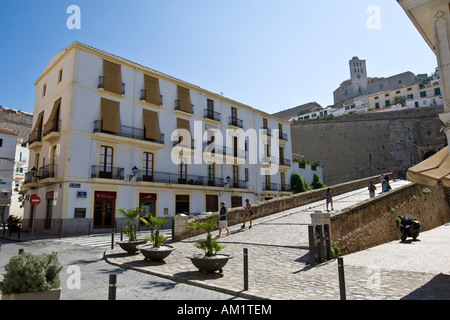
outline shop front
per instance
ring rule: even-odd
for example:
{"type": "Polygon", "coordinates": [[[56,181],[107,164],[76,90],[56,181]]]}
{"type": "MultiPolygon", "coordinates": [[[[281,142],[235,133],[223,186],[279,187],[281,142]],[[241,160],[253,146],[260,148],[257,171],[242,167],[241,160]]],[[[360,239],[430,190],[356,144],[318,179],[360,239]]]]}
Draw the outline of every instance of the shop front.
{"type": "Polygon", "coordinates": [[[116,200],[117,196],[116,192],[104,191],[95,191],[94,214],[94,228],[112,228],[114,225],[116,205],[116,200]]]}

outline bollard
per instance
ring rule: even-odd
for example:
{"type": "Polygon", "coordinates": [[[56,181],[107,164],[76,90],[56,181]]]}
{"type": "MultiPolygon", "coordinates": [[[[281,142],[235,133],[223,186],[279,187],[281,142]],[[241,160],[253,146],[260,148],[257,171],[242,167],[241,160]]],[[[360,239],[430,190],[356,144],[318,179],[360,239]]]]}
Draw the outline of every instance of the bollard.
{"type": "Polygon", "coordinates": [[[309,254],[310,262],[310,266],[314,266],[315,264],[315,246],[314,233],[314,229],[313,225],[309,225],[308,227],[309,243],[309,250],[310,250],[309,254]]]}
{"type": "Polygon", "coordinates": [[[20,240],[21,230],[21,228],[19,228],[18,231],[18,240],[20,240]]]}
{"type": "Polygon", "coordinates": [[[120,241],[123,241],[123,231],[121,227],[120,236],[120,241]]]}
{"type": "Polygon", "coordinates": [[[91,225],[91,221],[89,219],[88,228],[88,236],[90,236],[91,225]]]}
{"type": "Polygon", "coordinates": [[[116,291],[117,275],[115,274],[110,274],[109,277],[109,285],[108,296],[108,300],[116,300],[116,291]]]}
{"type": "Polygon", "coordinates": [[[326,258],[327,260],[331,260],[332,259],[331,250],[331,243],[330,230],[330,226],[329,224],[325,224],[324,227],[324,231],[326,250],[326,258]]]}
{"type": "Polygon", "coordinates": [[[111,236],[111,249],[114,249],[114,229],[112,229],[111,236]]]}
{"type": "Polygon", "coordinates": [[[344,266],[343,259],[342,257],[338,257],[338,270],[339,278],[340,296],[341,300],[346,300],[345,282],[344,271],[344,266]]]}
{"type": "Polygon", "coordinates": [[[317,248],[318,252],[318,262],[321,263],[325,260],[324,257],[323,250],[324,246],[323,239],[323,231],[322,226],[323,225],[319,224],[317,225],[316,226],[316,231],[318,234],[318,244],[317,248]]]}
{"type": "Polygon", "coordinates": [[[246,248],[243,249],[244,265],[244,291],[248,291],[248,249],[246,248]]]}

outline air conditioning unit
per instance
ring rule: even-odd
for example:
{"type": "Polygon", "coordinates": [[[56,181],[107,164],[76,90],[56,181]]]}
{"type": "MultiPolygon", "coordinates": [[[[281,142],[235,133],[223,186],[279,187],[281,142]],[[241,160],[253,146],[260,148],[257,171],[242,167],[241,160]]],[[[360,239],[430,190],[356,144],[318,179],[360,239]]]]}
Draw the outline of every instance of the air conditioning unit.
{"type": "Polygon", "coordinates": [[[4,198],[10,197],[9,196],[10,193],[8,192],[1,192],[1,196],[4,198]]]}

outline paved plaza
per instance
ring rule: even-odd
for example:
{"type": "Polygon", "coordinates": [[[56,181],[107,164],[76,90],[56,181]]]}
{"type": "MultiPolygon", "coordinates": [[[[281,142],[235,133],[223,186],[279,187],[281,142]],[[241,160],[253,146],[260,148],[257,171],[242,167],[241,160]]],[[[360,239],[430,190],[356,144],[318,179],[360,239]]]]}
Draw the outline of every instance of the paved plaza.
{"type": "MultiPolygon", "coordinates": [[[[326,211],[325,201],[320,201],[255,220],[252,228],[243,230],[237,225],[230,227],[231,235],[226,236],[224,231],[218,241],[226,247],[221,253],[234,255],[221,273],[202,273],[195,268],[187,257],[195,253],[202,253],[192,245],[203,235],[171,243],[176,249],[164,262],[146,262],[141,254],[126,254],[118,245],[113,249],[106,249],[105,258],[108,263],[125,268],[246,298],[254,299],[299,300],[321,300],[340,299],[340,290],[337,260],[332,260],[314,267],[309,267],[308,236],[307,226],[311,223],[310,214],[317,211],[326,211]],[[248,290],[244,291],[243,249],[248,248],[248,290]]],[[[419,241],[402,243],[395,241],[363,251],[344,256],[345,286],[346,298],[350,300],[359,299],[393,300],[404,299],[450,299],[450,225],[445,225],[420,234],[419,241]]],[[[335,210],[339,210],[369,198],[367,187],[333,197],[335,210]]],[[[391,183],[393,190],[410,182],[398,180],[391,183]]],[[[217,236],[219,231],[214,231],[213,235],[217,236]]],[[[377,191],[381,190],[378,183],[377,191]]]]}

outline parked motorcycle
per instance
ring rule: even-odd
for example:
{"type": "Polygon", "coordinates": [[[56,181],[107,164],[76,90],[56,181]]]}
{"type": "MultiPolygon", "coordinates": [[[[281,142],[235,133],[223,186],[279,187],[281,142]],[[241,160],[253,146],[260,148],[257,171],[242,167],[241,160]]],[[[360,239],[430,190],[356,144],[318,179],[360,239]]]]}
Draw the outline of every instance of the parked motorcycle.
{"type": "Polygon", "coordinates": [[[421,226],[420,222],[418,220],[407,217],[401,216],[397,217],[398,221],[400,230],[402,234],[401,239],[401,241],[405,241],[408,237],[412,237],[415,241],[417,237],[418,237],[421,226]]]}

